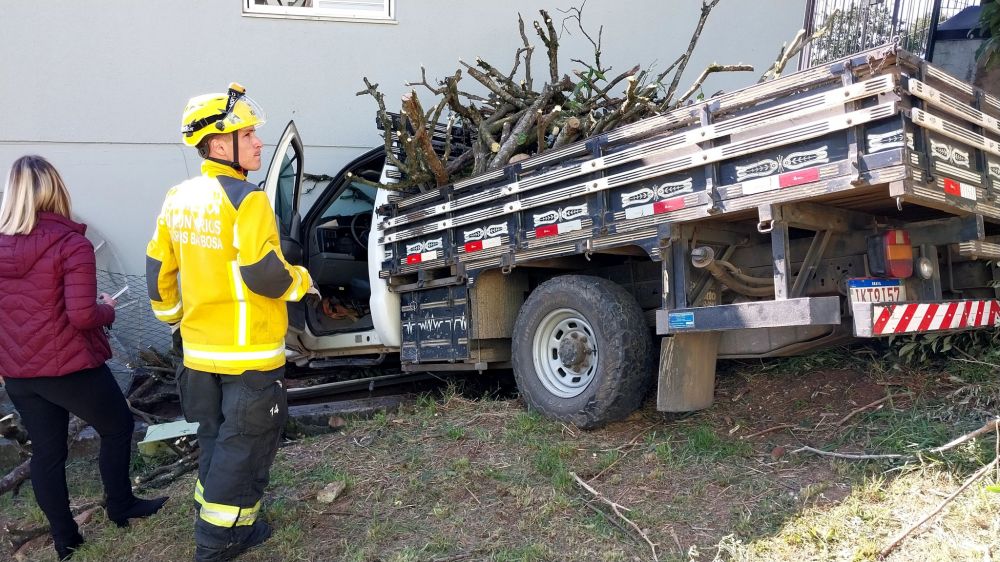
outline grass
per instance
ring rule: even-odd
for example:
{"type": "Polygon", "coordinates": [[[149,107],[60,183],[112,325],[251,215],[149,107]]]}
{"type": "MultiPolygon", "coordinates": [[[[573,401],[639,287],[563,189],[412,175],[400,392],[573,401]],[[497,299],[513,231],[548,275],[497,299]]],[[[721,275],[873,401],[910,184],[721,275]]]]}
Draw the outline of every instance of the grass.
{"type": "MultiPolygon", "coordinates": [[[[340,433],[307,438],[280,449],[263,509],[276,531],[266,546],[240,558],[246,561],[550,561],[575,560],[620,562],[651,559],[649,548],[634,530],[571,479],[574,472],[614,503],[657,544],[660,561],[872,560],[898,530],[921,517],[995,453],[993,437],[911,464],[876,462],[856,463],[777,451],[805,444],[827,450],[905,452],[940,444],[983,423],[979,409],[993,405],[998,383],[980,375],[976,387],[963,383],[966,371],[939,371],[928,375],[822,371],[826,356],[792,363],[792,372],[768,363],[720,377],[716,407],[690,416],[662,416],[649,405],[628,420],[586,433],[525,410],[517,400],[467,399],[453,388],[439,396],[424,395],[404,411],[351,421],[340,433]],[[836,419],[886,393],[885,381],[906,385],[913,397],[856,415],[846,425],[823,430],[823,420],[836,419]],[[330,482],[345,482],[346,490],[330,505],[315,501],[316,493],[330,482]],[[746,435],[784,422],[818,431],[775,431],[746,440],[746,435]]],[[[120,531],[98,514],[84,529],[88,542],[76,560],[189,560],[193,552],[190,474],[166,490],[172,497],[161,514],[120,531]]],[[[1000,495],[975,485],[957,498],[927,530],[905,542],[888,560],[983,560],[986,552],[1000,554],[1000,495]]],[[[25,528],[44,522],[27,486],[18,497],[0,496],[0,523],[25,528]]],[[[74,460],[69,467],[71,493],[76,503],[100,499],[94,463],[74,460]]],[[[53,560],[50,546],[32,549],[28,560],[53,560]]],[[[137,472],[155,468],[137,461],[137,472]]]]}

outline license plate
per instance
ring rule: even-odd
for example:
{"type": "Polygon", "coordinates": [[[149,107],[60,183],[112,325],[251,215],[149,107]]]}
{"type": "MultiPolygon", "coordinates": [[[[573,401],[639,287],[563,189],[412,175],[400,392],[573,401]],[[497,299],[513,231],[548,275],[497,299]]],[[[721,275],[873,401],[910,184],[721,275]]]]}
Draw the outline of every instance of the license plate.
{"type": "Polygon", "coordinates": [[[902,279],[882,279],[856,278],[847,280],[848,293],[851,304],[861,303],[901,302],[906,300],[905,286],[902,279]]]}

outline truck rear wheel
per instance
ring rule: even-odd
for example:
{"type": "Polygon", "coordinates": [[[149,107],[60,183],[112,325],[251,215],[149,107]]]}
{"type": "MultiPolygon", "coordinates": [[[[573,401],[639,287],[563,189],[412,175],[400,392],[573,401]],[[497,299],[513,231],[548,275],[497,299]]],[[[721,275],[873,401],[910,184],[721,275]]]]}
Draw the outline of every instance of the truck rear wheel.
{"type": "Polygon", "coordinates": [[[639,407],[649,386],[652,374],[652,342],[642,311],[635,299],[622,287],[606,279],[589,276],[569,275],[549,279],[533,291],[521,308],[515,323],[512,355],[514,375],[521,394],[530,409],[538,411],[549,417],[572,423],[582,428],[596,428],[625,417],[639,407]]]}

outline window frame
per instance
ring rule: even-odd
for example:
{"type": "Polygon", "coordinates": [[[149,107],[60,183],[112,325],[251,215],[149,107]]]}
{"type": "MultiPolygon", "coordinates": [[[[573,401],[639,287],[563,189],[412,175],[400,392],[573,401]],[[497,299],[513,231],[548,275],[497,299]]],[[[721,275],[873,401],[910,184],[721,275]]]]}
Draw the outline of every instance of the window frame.
{"type": "Polygon", "coordinates": [[[246,17],[255,17],[323,21],[334,21],[364,23],[396,24],[395,0],[382,0],[384,7],[384,16],[369,16],[361,17],[352,15],[348,12],[314,7],[278,6],[263,6],[254,4],[254,0],[242,0],[242,15],[246,17]]]}
{"type": "Polygon", "coordinates": [[[291,230],[297,213],[298,187],[298,181],[301,176],[301,155],[289,144],[292,156],[289,156],[289,149],[282,156],[282,164],[279,166],[273,205],[278,221],[280,233],[289,236],[293,235],[291,230]]]}

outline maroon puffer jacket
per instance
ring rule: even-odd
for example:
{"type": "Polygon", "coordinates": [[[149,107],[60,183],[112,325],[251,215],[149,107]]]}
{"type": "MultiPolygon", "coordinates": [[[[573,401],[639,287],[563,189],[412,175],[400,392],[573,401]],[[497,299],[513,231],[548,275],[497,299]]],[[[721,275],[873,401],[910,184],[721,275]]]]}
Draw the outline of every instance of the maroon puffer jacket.
{"type": "Polygon", "coordinates": [[[35,228],[29,235],[0,235],[0,376],[18,378],[57,376],[99,366],[111,357],[110,345],[102,327],[112,323],[116,314],[111,306],[97,303],[95,257],[93,246],[85,237],[86,226],[55,214],[40,212],[35,228]]]}

